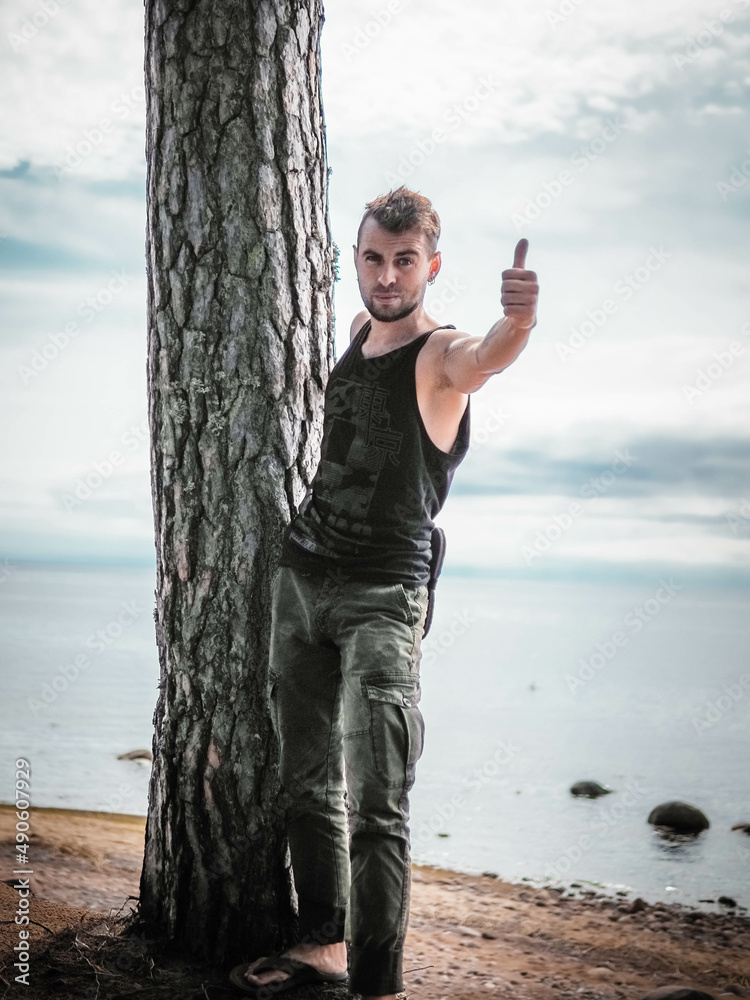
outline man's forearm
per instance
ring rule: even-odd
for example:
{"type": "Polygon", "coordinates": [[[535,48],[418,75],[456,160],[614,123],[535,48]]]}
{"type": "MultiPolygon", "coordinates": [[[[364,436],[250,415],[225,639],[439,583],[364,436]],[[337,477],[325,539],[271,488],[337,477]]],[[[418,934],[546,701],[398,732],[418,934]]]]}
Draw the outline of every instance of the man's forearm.
{"type": "Polygon", "coordinates": [[[530,327],[520,327],[511,317],[503,316],[499,321],[495,323],[480,343],[476,347],[475,355],[481,371],[486,374],[497,373],[510,365],[518,356],[526,345],[531,331],[536,322],[530,327]]]}

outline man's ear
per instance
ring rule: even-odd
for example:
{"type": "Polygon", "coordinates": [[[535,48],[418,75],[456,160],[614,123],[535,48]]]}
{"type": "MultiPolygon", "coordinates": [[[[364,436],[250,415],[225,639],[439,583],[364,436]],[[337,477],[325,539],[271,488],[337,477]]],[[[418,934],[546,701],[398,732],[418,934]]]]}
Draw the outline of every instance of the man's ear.
{"type": "Polygon", "coordinates": [[[434,280],[440,271],[442,260],[440,251],[437,250],[430,263],[429,280],[434,280]]]}

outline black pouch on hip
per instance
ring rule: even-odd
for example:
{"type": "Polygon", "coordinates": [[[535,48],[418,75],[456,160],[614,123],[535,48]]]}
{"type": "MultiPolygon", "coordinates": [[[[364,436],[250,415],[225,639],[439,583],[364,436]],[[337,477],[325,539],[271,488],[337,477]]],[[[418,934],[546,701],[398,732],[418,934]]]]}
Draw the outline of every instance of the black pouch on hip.
{"type": "Polygon", "coordinates": [[[437,582],[443,564],[446,547],[446,537],[443,528],[436,526],[431,531],[431,546],[430,577],[428,583],[428,607],[423,635],[426,636],[430,628],[433,615],[437,582]]]}

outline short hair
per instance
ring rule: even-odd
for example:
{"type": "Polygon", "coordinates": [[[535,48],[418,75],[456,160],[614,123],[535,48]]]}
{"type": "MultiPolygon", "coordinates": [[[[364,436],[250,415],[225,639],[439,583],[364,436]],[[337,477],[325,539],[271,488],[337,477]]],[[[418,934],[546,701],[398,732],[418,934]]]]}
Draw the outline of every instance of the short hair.
{"type": "Polygon", "coordinates": [[[374,218],[377,223],[390,232],[399,233],[415,229],[420,231],[426,238],[431,253],[435,254],[441,230],[439,216],[433,208],[430,200],[402,185],[398,188],[378,197],[366,204],[366,210],[361,220],[357,235],[357,246],[359,246],[362,227],[368,218],[374,218]]]}

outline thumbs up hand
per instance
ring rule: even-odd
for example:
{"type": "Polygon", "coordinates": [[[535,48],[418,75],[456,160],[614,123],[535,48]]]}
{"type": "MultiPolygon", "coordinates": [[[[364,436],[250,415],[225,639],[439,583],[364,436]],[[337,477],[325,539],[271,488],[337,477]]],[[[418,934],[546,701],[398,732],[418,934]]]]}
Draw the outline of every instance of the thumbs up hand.
{"type": "Polygon", "coordinates": [[[519,329],[530,329],[536,325],[536,309],[539,289],[536,272],[525,269],[525,261],[529,243],[527,239],[521,238],[515,248],[513,267],[502,271],[501,301],[505,316],[519,329]]]}

